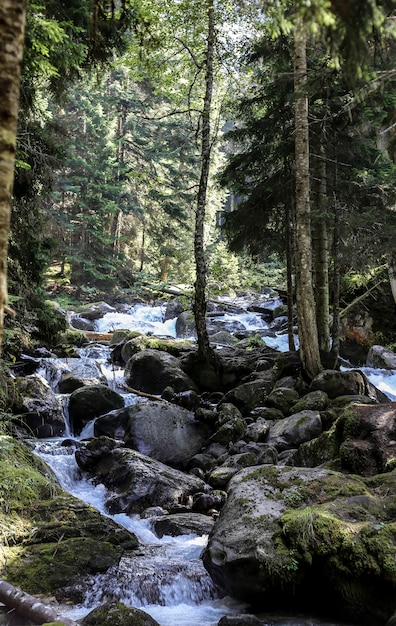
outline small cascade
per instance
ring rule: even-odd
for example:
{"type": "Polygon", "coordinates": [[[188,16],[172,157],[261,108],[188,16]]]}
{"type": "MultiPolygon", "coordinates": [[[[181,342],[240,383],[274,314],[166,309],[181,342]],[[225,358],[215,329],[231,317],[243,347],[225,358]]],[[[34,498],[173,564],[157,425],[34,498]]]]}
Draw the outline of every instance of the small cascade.
{"type": "Polygon", "coordinates": [[[161,625],[186,626],[193,624],[215,626],[221,616],[243,607],[229,598],[219,600],[214,586],[201,561],[200,555],[208,537],[189,535],[175,537],[165,536],[160,539],[151,531],[149,520],[123,514],[109,515],[105,508],[105,502],[108,496],[106,488],[102,485],[96,485],[85,477],[83,473],[77,466],[74,455],[75,447],[63,444],[63,440],[48,440],[37,443],[35,452],[52,470],[63,488],[70,493],[93,506],[103,514],[111,518],[137,536],[143,547],[141,553],[133,557],[123,557],[118,565],[89,580],[87,584],[78,588],[85,598],[83,604],[63,612],[74,619],[78,619],[109,598],[116,599],[129,606],[139,607],[152,615],[161,625]],[[169,621],[163,616],[164,612],[168,615],[169,621]]]}

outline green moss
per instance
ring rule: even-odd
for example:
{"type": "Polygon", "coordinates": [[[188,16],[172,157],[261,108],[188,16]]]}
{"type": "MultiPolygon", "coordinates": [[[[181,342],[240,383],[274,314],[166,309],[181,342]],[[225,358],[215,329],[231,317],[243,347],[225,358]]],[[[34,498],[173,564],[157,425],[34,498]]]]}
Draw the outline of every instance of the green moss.
{"type": "Polygon", "coordinates": [[[52,594],[63,587],[76,582],[87,575],[105,571],[110,567],[117,564],[122,554],[122,549],[97,539],[82,537],[76,537],[52,543],[13,547],[8,550],[8,561],[5,578],[13,584],[32,594],[52,594]]]}

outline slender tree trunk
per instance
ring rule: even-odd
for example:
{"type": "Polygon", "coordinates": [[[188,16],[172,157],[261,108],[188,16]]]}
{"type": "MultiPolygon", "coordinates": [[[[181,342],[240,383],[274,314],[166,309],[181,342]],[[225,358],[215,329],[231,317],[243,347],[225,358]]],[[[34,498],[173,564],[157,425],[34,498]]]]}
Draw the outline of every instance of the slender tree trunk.
{"type": "Polygon", "coordinates": [[[288,322],[288,346],[290,351],[295,351],[296,349],[294,337],[294,329],[293,290],[293,269],[294,265],[293,260],[294,256],[293,225],[293,210],[287,203],[286,208],[286,238],[287,276],[287,300],[288,322]]]}
{"type": "Polygon", "coordinates": [[[18,111],[19,107],[20,75],[23,53],[25,18],[25,0],[1,0],[0,5],[0,135],[0,349],[2,344],[4,320],[4,312],[8,310],[7,303],[8,298],[7,289],[7,264],[8,242],[11,212],[11,201],[14,176],[18,111]]]}
{"type": "Polygon", "coordinates": [[[308,99],[306,94],[307,72],[306,49],[306,31],[301,17],[296,24],[294,37],[295,57],[294,87],[296,100],[295,105],[295,144],[296,166],[296,296],[300,353],[303,367],[306,374],[309,378],[315,377],[322,368],[320,358],[312,278],[312,256],[310,204],[309,149],[308,118],[308,99]]]}
{"type": "Polygon", "coordinates": [[[333,262],[334,266],[333,271],[333,310],[332,333],[332,352],[334,356],[334,362],[337,363],[339,354],[340,344],[340,275],[339,252],[339,222],[340,220],[339,215],[340,209],[337,201],[335,198],[335,205],[333,241],[333,262]]]}
{"type": "Polygon", "coordinates": [[[390,284],[391,290],[395,304],[396,302],[396,253],[393,252],[388,255],[388,273],[390,284]]]}
{"type": "Polygon", "coordinates": [[[319,349],[325,353],[330,351],[329,299],[329,250],[327,226],[326,211],[327,177],[323,146],[321,146],[316,162],[316,166],[315,170],[317,183],[316,188],[316,204],[315,211],[316,215],[314,221],[313,236],[315,280],[316,320],[317,320],[319,349]]]}
{"type": "Polygon", "coordinates": [[[213,351],[210,346],[206,323],[206,315],[207,307],[206,296],[207,274],[204,240],[204,228],[206,211],[207,193],[211,155],[211,126],[210,121],[213,90],[213,66],[215,37],[213,0],[208,0],[207,7],[208,26],[206,58],[205,92],[202,116],[201,155],[201,171],[197,199],[194,245],[196,272],[195,288],[193,310],[197,334],[199,358],[207,362],[212,361],[213,351]]]}

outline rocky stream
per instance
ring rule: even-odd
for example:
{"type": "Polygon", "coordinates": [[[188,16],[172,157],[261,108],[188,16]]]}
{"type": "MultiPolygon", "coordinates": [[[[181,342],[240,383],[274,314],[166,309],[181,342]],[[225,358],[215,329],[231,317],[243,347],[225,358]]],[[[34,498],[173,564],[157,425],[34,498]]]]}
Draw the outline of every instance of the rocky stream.
{"type": "Polygon", "coordinates": [[[48,506],[38,502],[33,508],[34,531],[7,539],[4,577],[32,593],[52,596],[62,615],[86,625],[112,624],[93,612],[118,601],[141,612],[118,623],[169,626],[279,626],[364,624],[392,626],[396,615],[396,399],[396,355],[374,345],[364,367],[356,368],[345,360],[340,370],[326,370],[308,384],[302,377],[297,354],[288,352],[281,301],[272,293],[254,301],[225,301],[214,304],[208,318],[211,339],[223,365],[218,377],[197,365],[191,314],[179,309],[177,304],[110,306],[102,302],[70,317],[70,324],[90,339],[71,356],[61,357],[49,352],[22,357],[14,381],[23,400],[17,410],[21,427],[30,433],[24,440],[57,480],[48,506]]]}

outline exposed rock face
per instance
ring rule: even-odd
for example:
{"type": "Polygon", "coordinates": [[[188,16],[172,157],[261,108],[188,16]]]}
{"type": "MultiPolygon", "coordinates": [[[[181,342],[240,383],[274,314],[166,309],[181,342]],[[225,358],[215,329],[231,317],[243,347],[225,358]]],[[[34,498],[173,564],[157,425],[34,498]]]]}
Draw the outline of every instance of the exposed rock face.
{"type": "Polygon", "coordinates": [[[125,373],[125,378],[127,385],[144,392],[160,395],[164,391],[167,386],[172,387],[175,392],[187,391],[191,389],[198,391],[196,385],[185,372],[181,369],[179,360],[175,357],[165,352],[156,350],[148,349],[137,353],[130,358],[126,366],[125,373]]]}
{"type": "Polygon", "coordinates": [[[305,605],[314,610],[320,607],[321,611],[373,624],[382,624],[394,612],[396,601],[396,535],[394,517],[396,498],[396,474],[387,474],[366,480],[318,468],[310,469],[259,466],[242,470],[230,481],[227,500],[211,534],[203,556],[204,564],[214,580],[226,593],[258,606],[280,606],[284,609],[295,609],[305,605]]]}

